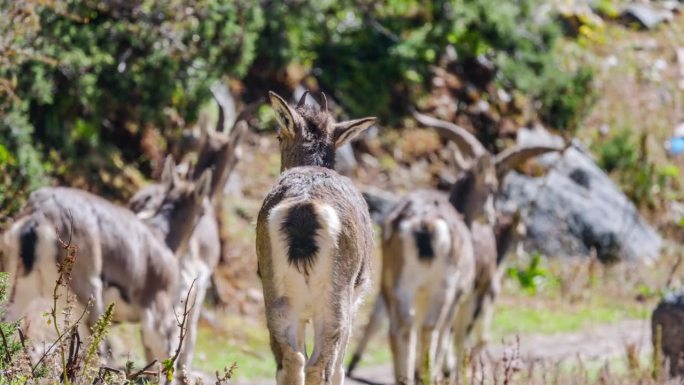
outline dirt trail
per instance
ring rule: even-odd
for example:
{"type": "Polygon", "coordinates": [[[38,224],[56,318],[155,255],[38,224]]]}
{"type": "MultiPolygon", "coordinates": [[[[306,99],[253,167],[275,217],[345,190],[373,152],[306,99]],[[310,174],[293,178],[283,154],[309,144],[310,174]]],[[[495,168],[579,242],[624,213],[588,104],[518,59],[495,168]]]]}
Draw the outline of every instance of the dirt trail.
{"type": "MultiPolygon", "coordinates": [[[[575,332],[554,334],[550,335],[534,334],[520,335],[519,355],[523,362],[541,361],[553,362],[580,357],[586,363],[601,361],[611,358],[624,356],[628,345],[636,345],[641,353],[651,350],[650,323],[645,320],[626,320],[611,324],[595,325],[575,332]]],[[[346,384],[392,384],[392,369],[390,364],[372,367],[365,367],[361,364],[354,373],[355,379],[347,379],[346,384]]],[[[516,337],[507,337],[503,343],[492,344],[487,350],[486,354],[492,359],[496,360],[502,358],[506,354],[510,355],[516,337]]],[[[275,383],[273,379],[238,380],[235,385],[258,385],[275,383]]]]}

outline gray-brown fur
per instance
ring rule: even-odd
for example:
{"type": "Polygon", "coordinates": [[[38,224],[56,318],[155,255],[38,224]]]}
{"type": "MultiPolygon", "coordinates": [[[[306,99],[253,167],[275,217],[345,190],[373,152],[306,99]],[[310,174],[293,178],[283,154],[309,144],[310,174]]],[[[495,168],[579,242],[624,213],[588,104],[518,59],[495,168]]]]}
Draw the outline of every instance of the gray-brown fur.
{"type": "MultiPolygon", "coordinates": [[[[210,282],[211,275],[219,262],[221,250],[218,225],[214,206],[207,197],[203,202],[203,211],[195,227],[189,242],[191,246],[184,256],[183,261],[180,265],[181,274],[190,279],[197,279],[194,283],[192,297],[195,304],[188,319],[188,324],[186,338],[184,342],[184,346],[178,361],[180,366],[191,367],[197,333],[197,326],[204,301],[210,282]]],[[[131,210],[138,213],[157,209],[161,205],[164,189],[161,184],[151,184],[138,191],[128,203],[131,210]]],[[[192,281],[186,280],[180,285],[187,291],[192,281]]]]}
{"type": "Polygon", "coordinates": [[[665,296],[653,312],[651,322],[653,343],[654,349],[661,349],[663,361],[668,363],[671,376],[684,376],[684,293],[672,293],[665,296]],[[658,329],[660,329],[660,341],[658,341],[658,329]]]}
{"type": "MultiPolygon", "coordinates": [[[[552,147],[543,147],[511,148],[495,156],[488,152],[482,144],[464,128],[419,113],[414,113],[416,120],[423,125],[435,128],[440,135],[456,144],[462,156],[458,156],[461,171],[449,194],[449,199],[454,208],[460,213],[472,236],[477,274],[475,280],[460,314],[456,318],[458,325],[454,325],[455,339],[461,340],[456,345],[462,345],[462,341],[471,330],[475,328],[477,336],[476,346],[481,346],[486,342],[488,325],[492,315],[494,301],[500,290],[500,278],[504,268],[502,263],[507,249],[515,238],[515,234],[520,220],[518,216],[514,226],[510,226],[501,232],[500,246],[495,233],[498,218],[494,208],[494,198],[506,173],[532,157],[561,149],[552,147]],[[462,312],[471,312],[469,317],[462,312]]],[[[378,329],[383,310],[383,300],[379,298],[350,366],[350,371],[359,360],[372,334],[378,329]]]]}
{"type": "MultiPolygon", "coordinates": [[[[219,231],[214,206],[207,197],[202,202],[203,211],[189,240],[189,248],[182,257],[179,267],[180,273],[184,278],[180,284],[179,294],[184,297],[192,284],[193,290],[190,298],[194,299],[194,305],[188,318],[184,347],[178,359],[179,366],[191,367],[197,335],[197,326],[207,290],[210,284],[211,275],[220,258],[220,248],[219,231]]],[[[137,213],[159,209],[164,192],[163,184],[151,184],[137,192],[129,203],[130,209],[137,213]]]]}
{"type": "MultiPolygon", "coordinates": [[[[208,200],[203,200],[201,205],[189,204],[184,207],[177,207],[172,210],[168,208],[175,206],[174,200],[183,200],[183,196],[192,193],[194,184],[181,178],[174,170],[175,180],[177,184],[176,188],[169,190],[169,186],[161,183],[154,183],[144,187],[134,194],[128,204],[129,209],[145,220],[149,225],[167,234],[168,244],[174,251],[184,252],[191,236],[209,228],[206,224],[205,217],[214,215],[213,207],[208,200]],[[189,218],[200,218],[195,221],[187,220],[189,218]],[[169,228],[169,223],[174,223],[174,228],[169,228]],[[180,236],[174,234],[184,234],[180,236]]],[[[213,172],[211,178],[213,182],[213,172]]]]}
{"type": "MultiPolygon", "coordinates": [[[[342,230],[341,242],[348,242],[358,253],[358,259],[367,267],[371,265],[373,247],[372,226],[365,201],[349,178],[340,175],[332,169],[305,166],[293,168],[284,172],[264,200],[257,223],[257,250],[266,242],[260,242],[260,236],[267,236],[267,231],[259,233],[260,225],[266,224],[266,218],[272,207],[287,199],[301,199],[305,202],[312,201],[328,201],[340,215],[342,230]],[[354,244],[355,239],[360,245],[354,244]],[[329,197],[339,198],[333,200],[329,197]],[[367,234],[369,228],[371,233],[367,234]]],[[[367,283],[369,271],[365,268],[361,272],[360,266],[351,270],[358,270],[358,278],[359,285],[367,283]]],[[[351,264],[340,267],[347,271],[352,266],[351,261],[343,261],[351,264]]],[[[265,267],[260,264],[259,269],[263,279],[265,267]]]]}
{"type": "Polygon", "coordinates": [[[464,217],[472,233],[476,259],[476,274],[470,306],[471,315],[459,321],[466,324],[454,325],[456,334],[460,334],[462,340],[473,328],[477,328],[475,346],[481,348],[488,340],[487,334],[493,311],[494,302],[500,291],[500,279],[504,268],[503,263],[504,250],[497,250],[497,239],[495,233],[497,217],[493,203],[505,173],[532,157],[554,151],[559,151],[561,148],[549,147],[512,148],[495,156],[485,150],[475,137],[456,125],[421,114],[413,114],[419,122],[427,126],[436,128],[440,134],[450,139],[461,137],[461,140],[455,140],[461,152],[468,157],[462,166],[461,175],[450,191],[450,201],[464,217]]]}
{"type": "Polygon", "coordinates": [[[86,305],[90,297],[93,301],[87,324],[91,327],[103,311],[107,301],[112,300],[117,303],[116,320],[142,322],[143,339],[148,359],[165,359],[172,351],[178,330],[173,309],[179,305],[178,266],[179,261],[174,252],[182,254],[201,210],[201,203],[208,193],[210,172],[196,184],[167,178],[159,210],[152,213],[146,224],[132,212],[85,191],[61,187],[39,189],[31,194],[18,220],[4,236],[5,262],[16,274],[12,301],[16,316],[20,316],[22,306],[27,306],[34,296],[49,296],[56,277],[56,263],[61,261],[65,254],[62,244],[68,242],[77,247],[77,255],[71,275],[70,285],[81,305],[86,305]],[[31,271],[23,267],[16,255],[17,233],[21,239],[22,229],[35,224],[39,225],[34,267],[31,271]]]}
{"type": "Polygon", "coordinates": [[[520,209],[518,209],[512,214],[505,214],[501,213],[497,214],[496,223],[494,230],[496,241],[497,261],[497,265],[500,265],[504,260],[513,245],[520,240],[525,233],[526,232],[524,224],[522,222],[522,215],[520,209]]]}
{"type": "Polygon", "coordinates": [[[374,247],[372,223],[364,199],[349,179],[334,171],[334,149],[350,140],[373,123],[373,118],[337,123],[324,108],[320,110],[305,105],[304,96],[297,106],[291,106],[271,92],[271,103],[276,113],[281,151],[281,175],[265,199],[258,216],[256,244],[260,277],[263,285],[267,322],[271,339],[271,346],[278,368],[276,378],[279,385],[343,384],[344,378],[343,361],[359,299],[367,285],[374,247]],[[312,304],[303,298],[312,290],[304,290],[293,297],[287,295],[295,281],[310,285],[323,285],[316,288],[322,298],[326,298],[326,307],[312,309],[312,314],[298,313],[312,304]],[[308,361],[303,341],[304,322],[311,320],[315,333],[314,349],[308,361]],[[304,270],[288,270],[289,258],[293,252],[307,257],[304,270]],[[324,239],[314,248],[296,251],[290,249],[296,237],[299,241],[324,239]],[[273,249],[273,244],[283,238],[288,250],[273,249]],[[272,215],[280,215],[282,211],[281,223],[270,223],[272,215]],[[330,275],[317,269],[323,266],[330,266],[330,275]],[[293,226],[298,224],[303,226],[295,233],[293,226]],[[325,238],[326,232],[335,233],[325,238]]]}
{"type": "MultiPolygon", "coordinates": [[[[421,114],[413,114],[419,122],[428,126],[437,128],[439,133],[450,139],[461,137],[465,139],[455,140],[461,152],[470,157],[462,165],[461,175],[453,186],[450,193],[450,201],[464,217],[472,233],[476,259],[476,274],[470,306],[472,313],[469,320],[461,319],[467,325],[454,325],[456,334],[462,334],[462,340],[473,328],[477,329],[475,347],[482,347],[488,340],[487,334],[493,311],[494,302],[500,291],[500,280],[503,269],[504,250],[497,250],[497,239],[495,233],[497,217],[494,207],[495,196],[506,173],[532,157],[554,151],[559,151],[561,148],[549,147],[512,148],[495,156],[485,150],[475,137],[456,125],[421,114]]],[[[509,229],[509,238],[513,229],[509,229]]]]}
{"type": "Polygon", "coordinates": [[[134,213],[138,213],[144,211],[152,210],[156,211],[161,205],[164,197],[165,187],[160,183],[152,183],[138,190],[128,202],[128,206],[134,213]]]}
{"type": "Polygon", "coordinates": [[[332,132],[327,128],[333,124],[332,117],[326,113],[322,113],[314,107],[305,105],[296,109],[297,115],[293,115],[296,125],[307,128],[296,132],[294,140],[287,140],[282,136],[278,136],[281,143],[281,169],[284,170],[301,165],[311,165],[334,169],[335,155],[335,147],[328,144],[332,142],[332,132]]]}
{"type": "Polygon", "coordinates": [[[233,170],[238,160],[238,153],[237,148],[248,127],[244,120],[239,120],[231,131],[227,134],[222,131],[206,131],[198,155],[198,159],[193,171],[193,178],[196,179],[207,169],[212,169],[215,176],[212,181],[210,196],[212,201],[215,201],[221,194],[228,177],[233,170]]]}
{"type": "MultiPolygon", "coordinates": [[[[203,201],[202,207],[203,211],[192,234],[190,241],[195,255],[185,256],[186,263],[181,264],[182,275],[197,279],[193,287],[196,305],[192,309],[189,319],[185,345],[178,362],[187,367],[191,365],[196,337],[196,330],[202,304],[210,284],[211,276],[221,257],[221,245],[218,222],[214,205],[220,198],[226,181],[236,165],[239,158],[238,147],[241,139],[247,130],[247,123],[240,118],[247,115],[254,106],[249,107],[238,116],[238,120],[229,133],[224,132],[223,108],[219,102],[219,117],[216,130],[206,129],[206,121],[202,125],[204,130],[199,148],[198,161],[191,173],[193,179],[198,178],[208,170],[213,170],[209,198],[203,201]]],[[[158,210],[163,205],[164,187],[160,184],[151,184],[138,191],[129,202],[129,207],[136,213],[146,212],[158,210]]],[[[180,285],[187,290],[192,282],[187,280],[180,285]]]]}
{"type": "MultiPolygon", "coordinates": [[[[497,274],[497,242],[491,225],[478,222],[473,222],[470,227],[476,258],[476,277],[473,287],[476,300],[474,306],[472,319],[466,329],[468,333],[475,327],[475,323],[482,317],[491,315],[485,313],[491,311],[490,307],[500,292],[500,283],[497,274]]],[[[486,341],[477,341],[479,345],[486,341]]]]}
{"type": "MultiPolygon", "coordinates": [[[[469,332],[476,326],[476,322],[490,316],[494,301],[500,290],[497,279],[502,271],[498,264],[498,259],[503,259],[500,255],[497,259],[496,253],[504,254],[514,237],[514,226],[507,226],[502,229],[501,238],[497,237],[495,242],[491,240],[492,233],[489,226],[475,222],[471,227],[476,266],[476,280],[473,287],[477,302],[470,305],[473,309],[474,318],[467,323],[465,331],[469,332]],[[497,245],[500,239],[506,246],[492,250],[492,245],[497,245]]],[[[385,300],[379,295],[373,308],[372,313],[350,363],[348,373],[352,372],[360,361],[369,341],[379,328],[386,312],[385,300]]]]}
{"type": "MultiPolygon", "coordinates": [[[[81,301],[86,302],[91,292],[78,290],[89,285],[80,282],[88,277],[93,269],[99,270],[104,284],[110,283],[125,288],[127,297],[134,303],[144,307],[154,298],[154,293],[176,287],[176,260],[171,251],[164,244],[163,234],[150,228],[142,222],[131,212],[104,199],[84,191],[65,187],[49,187],[37,190],[30,195],[24,210],[31,219],[54,226],[56,232],[63,242],[69,241],[78,248],[77,258],[72,275],[74,288],[81,301]],[[97,254],[101,255],[101,262],[89,257],[97,254]],[[129,285],[132,281],[140,285],[129,285]]],[[[57,262],[61,262],[64,256],[64,252],[56,252],[57,262]]],[[[61,242],[56,242],[55,249],[62,249],[61,242]]]]}
{"type": "MultiPolygon", "coordinates": [[[[206,193],[200,193],[196,191],[194,182],[183,180],[179,178],[174,178],[173,185],[167,185],[160,203],[150,218],[144,218],[148,225],[161,231],[165,236],[165,243],[174,253],[179,254],[186,252],[187,245],[204,210],[204,198],[208,196],[210,191],[208,187],[206,193]]],[[[206,179],[211,180],[212,171],[206,171],[203,175],[206,179]]]]}
{"type": "MultiPolygon", "coordinates": [[[[305,165],[312,166],[317,166],[334,169],[335,163],[335,149],[340,146],[335,144],[350,140],[364,130],[373,122],[375,118],[366,118],[341,123],[335,123],[333,118],[328,112],[309,105],[300,103],[297,107],[290,108],[293,113],[286,116],[282,111],[275,111],[280,125],[291,125],[298,128],[291,131],[281,130],[278,137],[281,143],[281,171],[293,167],[305,165]]],[[[303,97],[307,96],[306,92],[303,97]]]]}
{"type": "Polygon", "coordinates": [[[226,116],[231,107],[216,89],[211,89],[219,109],[219,116],[214,131],[207,129],[203,130],[201,147],[199,148],[198,159],[193,171],[193,177],[198,177],[205,169],[212,169],[214,173],[211,189],[209,203],[205,209],[206,213],[201,219],[195,237],[199,246],[200,254],[211,271],[215,269],[227,247],[226,240],[221,238],[219,229],[226,226],[223,216],[217,216],[216,212],[223,213],[224,202],[223,198],[224,187],[240,158],[239,144],[249,128],[245,120],[263,101],[258,100],[244,107],[236,117],[230,131],[226,133],[226,116]]]}
{"type": "Polygon", "coordinates": [[[491,223],[494,216],[493,200],[498,188],[498,183],[491,157],[485,155],[469,169],[463,170],[452,187],[450,193],[450,201],[455,208],[464,216],[464,219],[469,226],[475,221],[478,220],[491,223]]]}
{"type": "Polygon", "coordinates": [[[390,315],[390,343],[393,354],[396,384],[413,384],[417,379],[427,377],[435,381],[439,376],[436,363],[441,361],[448,343],[451,320],[462,299],[471,288],[475,272],[472,240],[468,229],[461,216],[450,203],[446,195],[434,190],[416,190],[402,199],[388,215],[383,228],[383,259],[381,293],[390,315]],[[415,234],[418,230],[430,233],[431,249],[435,255],[431,258],[424,258],[421,254],[421,246],[415,242],[415,234]],[[447,227],[449,247],[445,256],[440,248],[444,238],[437,221],[442,221],[447,227]]]}

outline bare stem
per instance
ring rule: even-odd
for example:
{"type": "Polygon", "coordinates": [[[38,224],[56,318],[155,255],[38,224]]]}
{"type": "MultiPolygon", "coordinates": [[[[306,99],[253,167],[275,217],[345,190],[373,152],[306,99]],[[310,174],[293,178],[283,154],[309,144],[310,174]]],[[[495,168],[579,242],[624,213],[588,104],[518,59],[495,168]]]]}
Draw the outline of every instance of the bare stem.
{"type": "Polygon", "coordinates": [[[8,343],[4,332],[0,326],[0,335],[2,338],[2,340],[6,355],[5,360],[7,364],[11,364],[12,360],[9,349],[8,343]]]}

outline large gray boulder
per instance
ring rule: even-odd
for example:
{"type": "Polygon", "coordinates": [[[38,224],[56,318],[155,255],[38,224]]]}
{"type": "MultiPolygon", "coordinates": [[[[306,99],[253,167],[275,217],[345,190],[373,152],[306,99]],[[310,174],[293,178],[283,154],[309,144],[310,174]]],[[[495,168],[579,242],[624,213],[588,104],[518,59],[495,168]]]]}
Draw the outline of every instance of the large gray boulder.
{"type": "MultiPolygon", "coordinates": [[[[501,210],[511,213],[519,206],[524,210],[527,233],[526,248],[530,251],[538,251],[550,257],[579,256],[588,256],[595,250],[597,257],[604,261],[626,260],[648,262],[658,258],[662,241],[658,233],[644,221],[634,206],[609,177],[595,164],[590,155],[578,146],[572,146],[560,154],[546,154],[538,160],[549,169],[545,177],[532,177],[512,172],[506,177],[498,203],[501,210]]],[[[557,145],[563,140],[540,130],[521,130],[517,141],[522,145],[548,144],[557,145]]]]}
{"type": "Polygon", "coordinates": [[[626,23],[630,25],[635,24],[642,29],[651,30],[658,26],[661,23],[670,21],[675,17],[672,11],[666,8],[654,4],[644,3],[635,3],[625,6],[619,17],[626,23]]]}

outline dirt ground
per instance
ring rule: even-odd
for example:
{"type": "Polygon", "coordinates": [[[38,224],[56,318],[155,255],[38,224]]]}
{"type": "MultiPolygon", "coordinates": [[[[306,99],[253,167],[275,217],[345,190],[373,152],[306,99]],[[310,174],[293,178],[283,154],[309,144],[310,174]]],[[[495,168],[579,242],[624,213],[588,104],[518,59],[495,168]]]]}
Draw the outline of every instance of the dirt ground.
{"type": "MultiPolygon", "coordinates": [[[[625,357],[627,350],[634,349],[640,355],[651,354],[651,341],[650,322],[643,320],[625,320],[611,324],[595,325],[572,333],[544,334],[527,334],[519,336],[519,345],[516,344],[515,338],[510,338],[491,345],[484,353],[483,361],[485,365],[500,361],[507,357],[519,357],[517,365],[526,367],[533,363],[557,366],[558,365],[578,363],[588,366],[600,366],[615,359],[625,357]]],[[[392,369],[391,364],[378,366],[366,367],[361,364],[355,372],[354,377],[347,379],[346,384],[368,384],[379,385],[392,384],[392,369]]],[[[236,385],[258,385],[274,383],[274,379],[237,380],[236,385]]]]}

